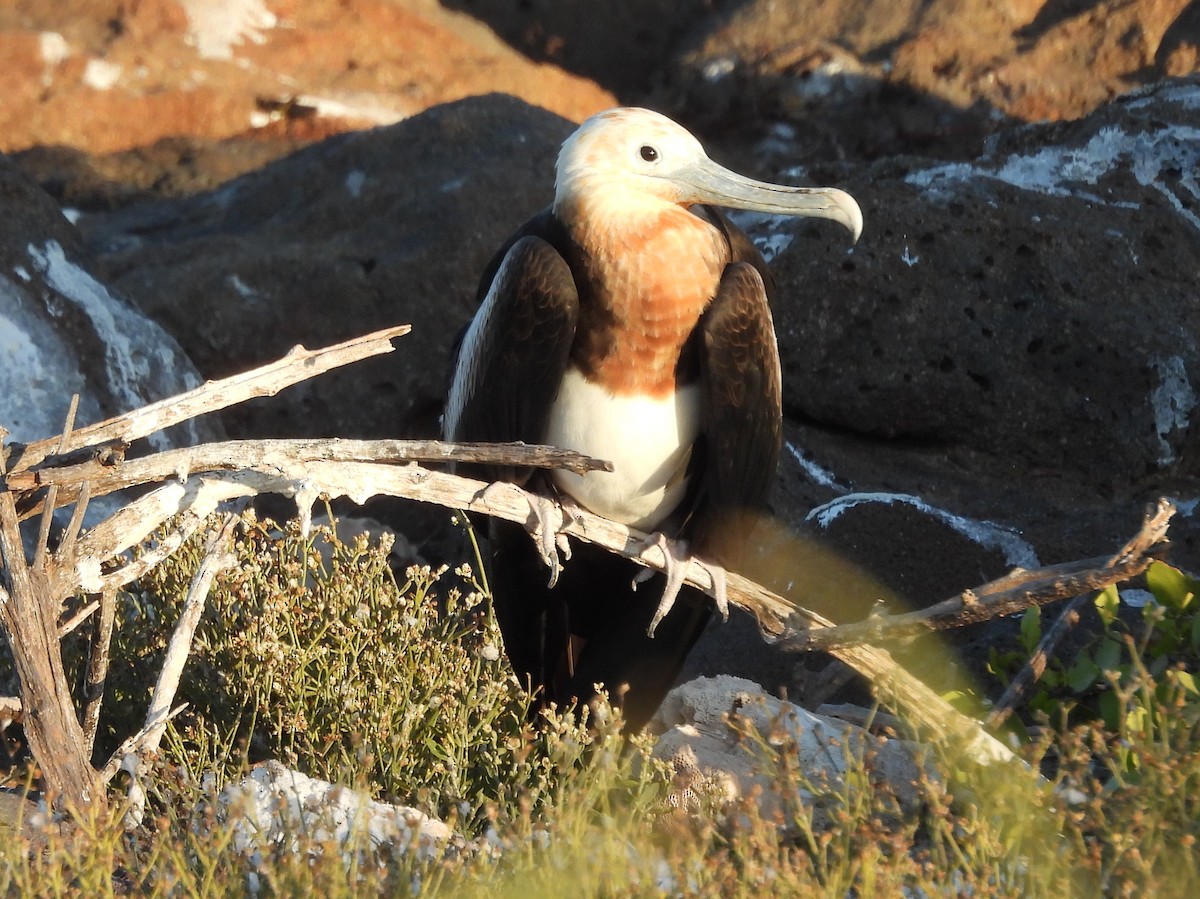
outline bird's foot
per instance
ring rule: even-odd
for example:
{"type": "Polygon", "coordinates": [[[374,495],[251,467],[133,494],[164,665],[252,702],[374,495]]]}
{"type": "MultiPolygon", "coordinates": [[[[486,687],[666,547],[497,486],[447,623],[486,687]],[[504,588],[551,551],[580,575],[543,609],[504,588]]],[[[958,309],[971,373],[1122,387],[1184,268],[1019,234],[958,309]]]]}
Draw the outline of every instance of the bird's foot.
{"type": "Polygon", "coordinates": [[[552,588],[556,585],[562,570],[562,561],[571,559],[571,549],[565,528],[577,520],[572,503],[559,501],[537,494],[527,494],[529,499],[530,515],[525,524],[538,549],[539,556],[550,570],[548,586],[552,588]]]}
{"type": "MultiPolygon", "coordinates": [[[[549,587],[555,586],[561,573],[563,560],[571,560],[571,550],[565,528],[578,521],[577,506],[571,501],[560,502],[537,493],[523,490],[522,494],[529,508],[529,514],[523,525],[535,543],[539,556],[550,570],[549,587]]],[[[500,488],[501,484],[489,484],[482,493],[485,500],[489,491],[500,488]]]]}
{"type": "MultiPolygon", "coordinates": [[[[724,619],[728,620],[728,602],[725,570],[721,566],[704,562],[691,555],[686,540],[672,540],[660,532],[648,536],[642,546],[640,555],[644,557],[649,550],[656,548],[662,553],[664,560],[663,570],[668,579],[658,606],[647,631],[649,637],[653,637],[657,626],[673,606],[683,585],[690,566],[694,563],[709,573],[713,585],[706,592],[712,597],[724,619]]],[[[645,568],[634,577],[632,585],[636,591],[637,586],[653,577],[656,572],[654,568],[645,568]]]]}

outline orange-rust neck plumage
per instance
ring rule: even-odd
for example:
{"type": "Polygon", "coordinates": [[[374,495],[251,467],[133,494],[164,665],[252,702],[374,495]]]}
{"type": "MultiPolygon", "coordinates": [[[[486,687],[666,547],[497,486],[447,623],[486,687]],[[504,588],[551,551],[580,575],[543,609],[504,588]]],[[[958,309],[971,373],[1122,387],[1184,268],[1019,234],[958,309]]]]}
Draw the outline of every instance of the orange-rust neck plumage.
{"type": "Polygon", "coordinates": [[[676,372],[682,349],[716,291],[722,273],[729,260],[729,248],[723,234],[706,221],[673,202],[573,202],[558,211],[581,254],[578,271],[589,283],[580,292],[599,308],[591,311],[597,326],[581,330],[588,338],[580,343],[575,361],[587,378],[618,394],[668,395],[676,389],[676,372]]]}

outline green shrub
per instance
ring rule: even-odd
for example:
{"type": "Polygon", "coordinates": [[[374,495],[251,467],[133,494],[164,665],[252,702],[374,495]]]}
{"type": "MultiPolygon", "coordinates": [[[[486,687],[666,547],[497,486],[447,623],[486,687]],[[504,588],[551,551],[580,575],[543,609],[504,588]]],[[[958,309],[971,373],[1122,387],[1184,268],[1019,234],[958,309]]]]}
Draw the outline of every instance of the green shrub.
{"type": "MultiPolygon", "coordinates": [[[[611,711],[590,722],[550,713],[530,724],[526,701],[505,663],[482,583],[471,569],[391,571],[387,547],[360,537],[343,545],[326,529],[305,540],[297,528],[246,519],[237,537],[238,566],[215,585],[180,689],[190,709],[175,721],[147,785],[150,811],[138,829],[123,831],[118,789],[111,812],[32,845],[0,840],[0,893],[18,895],[240,896],[253,886],[263,895],[557,896],[562,895],[804,896],[985,895],[1196,895],[1200,887],[1195,845],[1200,827],[1200,737],[1195,690],[1186,668],[1192,600],[1139,629],[1113,618],[1107,625],[1120,638],[1118,666],[1092,680],[1098,695],[1111,694],[1112,711],[1073,724],[1067,704],[1024,752],[1028,767],[974,772],[947,746],[933,751],[916,784],[918,801],[903,803],[870,776],[870,759],[852,757],[844,782],[811,784],[784,740],[743,727],[739,738],[756,751],[773,802],[749,795],[728,806],[710,799],[689,808],[667,801],[677,790],[668,767],[650,757],[651,738],[622,739],[611,711]],[[424,858],[360,846],[349,856],[309,835],[257,857],[238,853],[212,802],[221,786],[260,758],[276,758],[307,773],[421,807],[450,821],[461,835],[440,857],[424,858]],[[799,801],[801,787],[817,800],[799,801]]],[[[122,597],[104,721],[109,746],[140,727],[147,695],[201,553],[198,540],[122,597]]],[[[1099,643],[1088,650],[1099,667],[1099,643]]]]}

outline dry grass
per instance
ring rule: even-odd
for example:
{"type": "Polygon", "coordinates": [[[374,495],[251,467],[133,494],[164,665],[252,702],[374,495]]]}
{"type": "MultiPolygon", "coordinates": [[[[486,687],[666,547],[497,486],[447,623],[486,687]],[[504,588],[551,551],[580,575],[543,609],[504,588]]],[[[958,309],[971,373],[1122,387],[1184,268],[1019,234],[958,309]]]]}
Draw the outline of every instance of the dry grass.
{"type": "MultiPolygon", "coordinates": [[[[871,784],[860,759],[842,785],[809,785],[785,747],[748,730],[777,799],[768,815],[754,796],[727,808],[707,796],[688,809],[671,805],[671,772],[651,757],[648,738],[624,741],[612,720],[586,722],[550,715],[533,728],[526,723],[526,700],[508,672],[482,584],[467,565],[453,572],[413,569],[394,577],[383,548],[360,538],[343,545],[325,531],[306,541],[293,529],[247,520],[237,541],[240,566],[214,589],[181,690],[192,709],[175,722],[150,788],[150,813],[136,831],[124,832],[116,809],[104,820],[80,821],[32,846],[10,838],[0,845],[0,889],[9,894],[49,896],[400,895],[507,896],[612,895],[1132,895],[1191,896],[1200,891],[1195,841],[1200,829],[1200,704],[1176,677],[1136,669],[1117,686],[1125,722],[1115,734],[1098,722],[1069,729],[1046,728],[1040,742],[1026,747],[1027,769],[980,773],[945,748],[932,754],[914,806],[871,784]],[[277,758],[306,773],[421,808],[452,823],[460,837],[433,857],[373,846],[362,836],[351,853],[305,834],[257,854],[240,851],[231,827],[214,810],[217,790],[262,758],[277,758]],[[798,801],[803,785],[817,800],[798,801]]],[[[123,598],[102,739],[110,746],[132,730],[198,556],[191,546],[123,598]]]]}

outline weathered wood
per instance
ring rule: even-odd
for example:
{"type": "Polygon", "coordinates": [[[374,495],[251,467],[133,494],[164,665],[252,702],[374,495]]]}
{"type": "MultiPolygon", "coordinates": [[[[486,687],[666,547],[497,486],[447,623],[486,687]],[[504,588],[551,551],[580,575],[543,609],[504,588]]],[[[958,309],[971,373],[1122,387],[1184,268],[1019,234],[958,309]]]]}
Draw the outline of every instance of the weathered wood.
{"type": "Polygon", "coordinates": [[[47,487],[57,491],[62,503],[73,502],[86,482],[93,497],[140,485],[187,477],[190,472],[233,471],[248,467],[259,468],[303,462],[373,462],[389,464],[416,462],[476,463],[493,465],[539,468],[561,468],[581,474],[594,470],[611,470],[611,463],[568,450],[520,443],[500,444],[454,443],[432,440],[355,440],[334,438],[314,439],[233,440],[170,450],[130,460],[109,461],[91,460],[65,466],[43,467],[12,474],[7,479],[8,489],[20,493],[47,487]]]}
{"type": "MultiPolygon", "coordinates": [[[[408,331],[402,326],[313,352],[299,348],[280,361],[113,419],[11,451],[11,469],[0,492],[0,542],[8,575],[8,601],[2,604],[11,639],[31,659],[18,663],[18,672],[44,696],[22,696],[22,705],[40,717],[47,703],[60,711],[46,714],[57,736],[35,748],[49,781],[71,802],[91,798],[94,771],[76,763],[82,732],[71,710],[54,637],[55,604],[75,588],[98,592],[125,584],[170,554],[223,502],[268,492],[292,496],[307,527],[313,503],[322,495],[348,497],[359,504],[381,494],[493,515],[534,527],[532,496],[513,484],[490,484],[420,467],[415,460],[565,468],[581,472],[606,467],[606,463],[543,447],[443,444],[433,441],[290,440],[225,442],[124,460],[120,453],[79,460],[78,452],[128,442],[203,413],[269,394],[336,366],[391,350],[391,339],[408,331]],[[47,504],[76,502],[75,515],[58,551],[50,560],[42,547],[34,569],[25,564],[14,498],[48,497],[47,504]],[[80,537],[82,511],[91,496],[159,484],[80,537]],[[181,516],[174,530],[139,560],[107,572],[100,566],[142,541],[174,516],[181,516]]],[[[730,571],[727,578],[728,600],[756,616],[765,636],[790,649],[824,648],[874,682],[882,697],[918,729],[964,747],[979,761],[1012,756],[976,722],[958,713],[921,682],[911,677],[884,651],[862,643],[885,634],[912,633],[976,621],[1102,586],[1144,570],[1147,552],[1160,541],[1170,515],[1167,511],[1158,521],[1162,534],[1143,533],[1114,558],[1017,573],[910,616],[890,616],[840,627],[730,571]]],[[[562,533],[596,544],[659,571],[666,563],[662,550],[640,533],[577,508],[563,519],[562,533]]],[[[711,593],[713,586],[709,570],[698,563],[689,566],[686,581],[711,593]]],[[[126,744],[125,753],[153,738],[164,710],[156,708],[157,719],[126,744]]],[[[107,780],[123,761],[114,756],[100,780],[107,780]]]]}
{"type": "MultiPolygon", "coordinates": [[[[75,713],[63,665],[56,624],[59,604],[53,599],[45,567],[30,567],[26,561],[13,494],[0,490],[0,552],[3,558],[7,597],[0,597],[0,615],[9,639],[20,684],[24,731],[32,753],[41,767],[54,800],[65,807],[82,811],[93,804],[104,805],[103,791],[96,789],[95,773],[90,764],[83,732],[75,713]]],[[[5,474],[0,460],[0,476],[5,474]]]]}
{"type": "Polygon", "coordinates": [[[237,516],[227,512],[220,527],[210,539],[191,583],[178,621],[169,643],[147,713],[143,731],[144,737],[123,764],[132,776],[129,794],[129,804],[125,818],[127,827],[139,825],[144,814],[146,798],[141,782],[145,759],[157,752],[171,714],[171,709],[202,613],[213,582],[220,572],[236,565],[236,558],[231,551],[234,531],[238,521],[237,516]]]}
{"type": "Polygon", "coordinates": [[[77,430],[69,419],[62,435],[23,446],[0,445],[0,550],[3,558],[5,585],[0,590],[0,615],[7,632],[21,686],[22,717],[30,747],[43,772],[48,790],[60,804],[81,809],[105,802],[89,760],[88,740],[76,714],[64,673],[56,623],[64,596],[91,583],[99,590],[104,587],[99,558],[89,554],[97,530],[109,551],[102,559],[113,558],[119,545],[126,548],[143,539],[149,531],[118,537],[113,529],[130,520],[145,523],[151,516],[119,512],[88,535],[77,540],[91,489],[85,480],[74,485],[71,498],[77,506],[60,550],[50,559],[47,544],[50,516],[62,497],[52,485],[41,504],[44,516],[33,567],[25,559],[13,478],[55,456],[113,444],[124,445],[204,413],[222,409],[254,397],[272,395],[290,385],[351,362],[393,350],[391,340],[411,330],[406,324],[312,352],[298,346],[281,360],[77,430]]]}
{"type": "Polygon", "coordinates": [[[114,589],[104,589],[98,604],[100,614],[90,641],[84,685],[84,707],[81,720],[89,756],[93,753],[109,668],[111,641],[115,618],[116,597],[114,589]]]}
{"type": "Polygon", "coordinates": [[[8,472],[15,474],[33,468],[54,454],[62,454],[110,443],[127,444],[198,416],[235,405],[256,397],[272,396],[287,387],[335,368],[394,350],[391,340],[409,333],[411,326],[406,324],[378,331],[325,348],[310,351],[299,345],[281,359],[250,371],[217,381],[212,381],[186,392],[71,432],[67,440],[56,437],[21,446],[12,445],[5,450],[8,472]]]}
{"type": "Polygon", "coordinates": [[[862,621],[824,629],[813,629],[791,636],[784,641],[784,648],[798,651],[819,650],[830,651],[836,646],[882,642],[910,637],[933,631],[959,627],[1013,614],[1034,605],[1042,605],[1074,597],[1126,581],[1144,572],[1154,559],[1148,554],[1164,543],[1169,522],[1176,510],[1168,501],[1160,500],[1134,537],[1117,554],[1016,572],[918,611],[892,615],[878,615],[862,621]]]}
{"type": "MultiPolygon", "coordinates": [[[[239,459],[237,471],[189,472],[187,483],[167,483],[124,509],[80,540],[80,557],[105,558],[138,541],[173,514],[205,515],[227,499],[271,492],[295,497],[302,520],[309,519],[312,504],[321,496],[345,496],[360,504],[377,495],[387,495],[488,514],[532,526],[531,495],[511,483],[492,484],[426,469],[414,464],[399,466],[367,462],[304,460],[282,454],[262,469],[248,466],[247,459],[239,459]]],[[[928,687],[906,673],[886,652],[867,646],[836,647],[834,654],[878,685],[887,701],[899,707],[914,725],[943,739],[953,739],[981,760],[1007,757],[1011,754],[970,719],[957,712],[928,687]]],[[[833,622],[794,604],[731,572],[727,581],[728,600],[755,615],[766,633],[780,635],[789,627],[831,627],[833,622]]],[[[602,546],[646,566],[661,569],[667,564],[660,547],[647,543],[645,534],[580,509],[565,518],[564,533],[602,546]]],[[[707,591],[714,589],[708,569],[694,562],[687,572],[687,582],[707,591]]]]}

